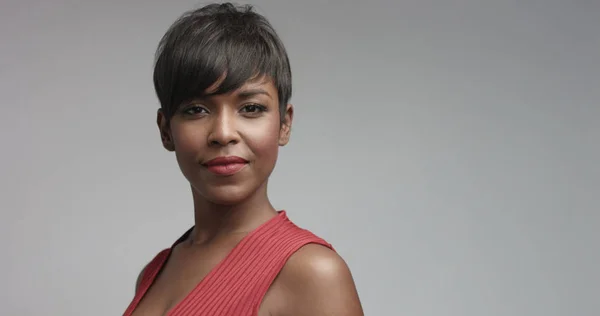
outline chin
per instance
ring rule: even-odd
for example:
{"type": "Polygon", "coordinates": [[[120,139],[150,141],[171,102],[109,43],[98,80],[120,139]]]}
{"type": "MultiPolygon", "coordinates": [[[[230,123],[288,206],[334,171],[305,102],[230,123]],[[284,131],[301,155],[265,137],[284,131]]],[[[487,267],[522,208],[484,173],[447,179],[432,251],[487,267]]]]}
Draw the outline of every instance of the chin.
{"type": "Polygon", "coordinates": [[[203,188],[202,190],[198,190],[199,195],[203,197],[208,201],[215,204],[220,205],[231,206],[239,204],[243,202],[249,198],[253,191],[248,189],[234,186],[227,186],[226,185],[222,186],[209,188],[203,188]]]}

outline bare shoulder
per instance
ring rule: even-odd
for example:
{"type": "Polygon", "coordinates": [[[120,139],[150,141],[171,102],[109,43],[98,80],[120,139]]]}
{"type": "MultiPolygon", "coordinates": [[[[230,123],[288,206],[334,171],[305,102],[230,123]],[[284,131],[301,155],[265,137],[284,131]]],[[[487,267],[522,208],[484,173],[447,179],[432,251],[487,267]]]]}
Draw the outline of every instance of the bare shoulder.
{"type": "Polygon", "coordinates": [[[137,279],[136,280],[135,289],[135,293],[137,293],[139,291],[144,274],[149,263],[143,267],[138,275],[137,279]]]}
{"type": "Polygon", "coordinates": [[[150,265],[157,263],[157,260],[161,260],[161,257],[163,257],[169,253],[170,249],[171,248],[166,248],[156,254],[154,258],[150,261],[146,263],[139,273],[136,280],[135,287],[135,292],[136,294],[139,290],[146,272],[146,271],[150,265]]]}
{"type": "Polygon", "coordinates": [[[309,244],[304,246],[291,256],[281,271],[277,279],[284,292],[286,302],[282,314],[298,316],[306,315],[317,316],[322,315],[339,316],[360,316],[364,315],[350,269],[344,260],[334,251],[319,244],[309,244]]]}

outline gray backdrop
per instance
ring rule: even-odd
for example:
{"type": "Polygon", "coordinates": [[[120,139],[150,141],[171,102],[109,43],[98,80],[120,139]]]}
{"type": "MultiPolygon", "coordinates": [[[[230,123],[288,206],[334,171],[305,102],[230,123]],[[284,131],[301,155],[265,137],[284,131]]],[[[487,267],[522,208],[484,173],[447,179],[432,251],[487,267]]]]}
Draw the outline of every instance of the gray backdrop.
{"type": "MultiPolygon", "coordinates": [[[[296,116],[291,145],[283,149],[269,190],[277,208],[286,209],[293,220],[329,240],[351,265],[367,315],[545,315],[600,315],[600,202],[600,144],[600,1],[538,1],[428,0],[390,1],[302,1],[255,1],[256,7],[272,21],[288,48],[293,67],[296,116]]],[[[162,150],[155,122],[156,101],[151,81],[153,54],[161,35],[179,14],[198,5],[199,1],[144,1],[2,0],[0,12],[0,94],[2,105],[1,206],[0,231],[2,242],[0,268],[2,315],[121,315],[133,295],[136,276],[144,264],[183,233],[193,223],[191,194],[172,154],[162,150]]]]}

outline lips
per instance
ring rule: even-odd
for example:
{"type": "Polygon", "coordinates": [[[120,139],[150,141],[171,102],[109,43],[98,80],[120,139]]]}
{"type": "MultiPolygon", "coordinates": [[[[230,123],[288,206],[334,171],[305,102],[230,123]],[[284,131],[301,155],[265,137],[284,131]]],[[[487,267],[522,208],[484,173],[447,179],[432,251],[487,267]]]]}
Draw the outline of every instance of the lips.
{"type": "Polygon", "coordinates": [[[238,172],[247,165],[248,161],[240,157],[234,156],[228,156],[226,157],[218,157],[208,161],[206,163],[202,164],[211,172],[218,175],[232,175],[238,172]]]}

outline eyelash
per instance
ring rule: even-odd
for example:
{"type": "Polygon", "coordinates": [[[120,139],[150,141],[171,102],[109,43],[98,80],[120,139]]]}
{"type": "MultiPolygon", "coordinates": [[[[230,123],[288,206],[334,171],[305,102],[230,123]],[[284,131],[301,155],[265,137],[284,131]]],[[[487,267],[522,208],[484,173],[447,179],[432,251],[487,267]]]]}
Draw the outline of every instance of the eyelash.
{"type": "MultiPolygon", "coordinates": [[[[244,105],[240,111],[244,113],[252,114],[257,115],[255,114],[261,113],[267,111],[267,107],[263,105],[252,103],[244,105]],[[242,111],[245,109],[251,108],[249,107],[253,107],[257,110],[253,111],[242,111]]],[[[184,110],[184,114],[191,115],[195,115],[202,114],[201,111],[208,112],[204,107],[198,106],[191,106],[184,110]]]]}
{"type": "Polygon", "coordinates": [[[185,112],[184,113],[188,115],[192,115],[201,114],[198,112],[190,112],[194,110],[198,110],[198,109],[202,111],[208,112],[205,108],[198,106],[191,106],[183,111],[185,112]]]}
{"type": "Polygon", "coordinates": [[[258,110],[254,112],[244,112],[247,113],[257,113],[264,112],[268,109],[264,106],[259,104],[250,103],[252,104],[247,104],[242,107],[242,110],[250,107],[254,107],[258,110]]]}

